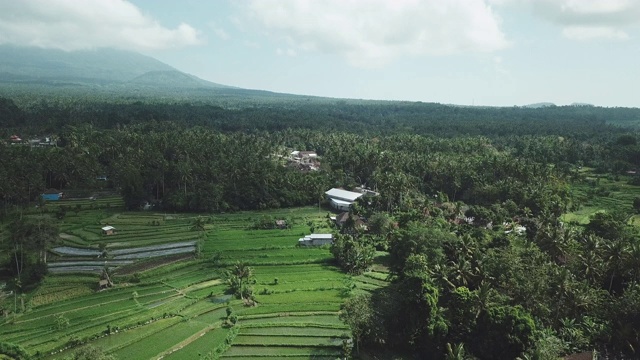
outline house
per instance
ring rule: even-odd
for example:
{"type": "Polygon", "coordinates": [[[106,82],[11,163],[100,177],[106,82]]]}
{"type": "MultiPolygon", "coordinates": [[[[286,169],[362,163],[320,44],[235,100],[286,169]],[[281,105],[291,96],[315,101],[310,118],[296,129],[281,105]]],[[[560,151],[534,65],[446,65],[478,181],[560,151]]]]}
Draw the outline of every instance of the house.
{"type": "Polygon", "coordinates": [[[342,189],[334,188],[326,192],[325,192],[330,202],[332,207],[338,210],[348,211],[353,203],[364,194],[356,192],[349,191],[342,189]]]}
{"type": "Polygon", "coordinates": [[[114,235],[116,232],[116,228],[112,226],[107,225],[107,226],[102,227],[102,234],[105,235],[114,235]]]}
{"type": "Polygon", "coordinates": [[[98,286],[99,290],[102,290],[107,288],[111,286],[113,286],[112,285],[109,280],[105,279],[100,279],[99,282],[98,286]]]}
{"type": "Polygon", "coordinates": [[[341,228],[349,221],[349,218],[353,223],[353,228],[356,229],[362,229],[366,230],[366,225],[364,221],[357,215],[352,214],[349,212],[344,212],[335,217],[335,225],[341,228]]]}
{"type": "Polygon", "coordinates": [[[41,194],[42,199],[48,201],[56,201],[63,197],[63,193],[57,190],[53,189],[50,189],[41,194]]]}
{"type": "Polygon", "coordinates": [[[310,234],[298,240],[298,245],[303,246],[320,246],[330,244],[332,244],[333,238],[333,234],[310,234]]]}
{"type": "Polygon", "coordinates": [[[22,140],[19,136],[15,135],[11,135],[13,136],[10,136],[9,141],[12,143],[18,143],[22,142],[22,140]]]}
{"type": "Polygon", "coordinates": [[[284,229],[287,228],[287,224],[286,220],[280,219],[278,220],[276,220],[275,223],[276,227],[280,229],[284,229]]]}
{"type": "Polygon", "coordinates": [[[317,158],[318,154],[314,151],[297,151],[297,150],[290,153],[291,157],[303,160],[304,159],[310,159],[317,158]]]}

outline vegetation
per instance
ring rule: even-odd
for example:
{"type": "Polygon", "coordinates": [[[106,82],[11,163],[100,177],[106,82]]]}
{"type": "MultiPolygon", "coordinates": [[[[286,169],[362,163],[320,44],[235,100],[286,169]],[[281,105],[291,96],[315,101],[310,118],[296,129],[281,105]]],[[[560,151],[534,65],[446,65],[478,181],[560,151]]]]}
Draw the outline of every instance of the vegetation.
{"type": "Polygon", "coordinates": [[[588,107],[512,108],[472,108],[419,103],[347,101],[262,94],[245,102],[235,89],[215,89],[227,98],[166,101],[159,98],[116,98],[97,93],[73,101],[61,94],[57,96],[35,100],[6,90],[0,106],[4,136],[50,134],[58,138],[57,146],[33,147],[20,143],[0,145],[1,262],[4,281],[0,333],[7,356],[73,357],[112,358],[201,357],[205,358],[312,357],[361,356],[364,352],[399,354],[417,358],[550,359],[593,349],[610,358],[638,357],[640,300],[640,234],[638,230],[640,147],[636,139],[639,110],[588,107]],[[364,185],[380,194],[359,199],[344,225],[329,222],[323,192],[332,187],[353,188],[364,185]],[[286,165],[292,150],[315,150],[320,157],[320,170],[310,172],[286,165]],[[297,248],[298,237],[318,231],[335,234],[331,248],[297,248]],[[63,191],[68,199],[45,202],[39,195],[49,188],[63,191]],[[97,291],[99,272],[115,286],[97,291]],[[116,235],[102,235],[101,226],[115,226],[116,235]]]}

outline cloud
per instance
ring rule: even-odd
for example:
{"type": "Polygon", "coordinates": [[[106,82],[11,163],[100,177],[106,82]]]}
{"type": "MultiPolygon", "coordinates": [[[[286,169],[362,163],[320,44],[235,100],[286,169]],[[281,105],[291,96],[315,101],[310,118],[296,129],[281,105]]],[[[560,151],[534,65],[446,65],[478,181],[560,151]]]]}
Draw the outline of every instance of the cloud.
{"type": "Polygon", "coordinates": [[[216,36],[222,40],[227,40],[231,37],[230,36],[223,28],[218,26],[215,22],[209,22],[209,27],[213,32],[216,36]]]}
{"type": "Polygon", "coordinates": [[[562,32],[564,37],[574,40],[585,41],[596,39],[623,40],[627,40],[629,36],[626,32],[609,27],[591,26],[570,26],[564,28],[562,32]]]}
{"type": "Polygon", "coordinates": [[[199,32],[188,24],[183,23],[173,29],[165,28],[152,18],[144,14],[134,5],[124,0],[19,0],[19,1],[0,1],[0,44],[10,44],[34,46],[67,50],[88,49],[102,47],[111,47],[140,50],[145,49],[151,50],[199,44],[201,41],[199,32]]]}
{"type": "Polygon", "coordinates": [[[271,35],[275,36],[289,47],[301,50],[343,55],[352,65],[360,67],[381,67],[401,56],[448,55],[461,53],[492,52],[505,48],[509,44],[500,28],[500,20],[484,0],[302,0],[282,0],[277,2],[257,0],[252,0],[248,3],[251,16],[271,35]]]}
{"type": "Polygon", "coordinates": [[[294,49],[290,48],[285,49],[277,48],[276,50],[276,54],[280,56],[286,55],[287,56],[294,57],[298,54],[297,53],[294,49]]]}
{"type": "Polygon", "coordinates": [[[568,39],[584,41],[596,39],[619,40],[625,40],[629,38],[626,29],[631,26],[640,24],[640,1],[634,0],[489,0],[495,6],[510,5],[525,6],[540,18],[562,27],[562,35],[568,39]]]}

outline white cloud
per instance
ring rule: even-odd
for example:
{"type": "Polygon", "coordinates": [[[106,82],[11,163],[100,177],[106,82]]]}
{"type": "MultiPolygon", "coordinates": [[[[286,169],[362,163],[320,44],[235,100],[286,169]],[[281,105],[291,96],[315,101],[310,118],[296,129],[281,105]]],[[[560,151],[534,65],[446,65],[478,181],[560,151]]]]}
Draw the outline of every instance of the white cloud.
{"type": "Polygon", "coordinates": [[[223,28],[218,26],[215,22],[210,22],[208,25],[215,35],[222,40],[227,40],[231,37],[230,36],[223,28]]]}
{"type": "Polygon", "coordinates": [[[173,29],[165,28],[152,18],[144,14],[134,5],[124,0],[19,0],[19,1],[0,1],[0,44],[11,44],[35,46],[68,50],[87,49],[101,47],[113,47],[129,49],[158,49],[200,44],[200,33],[190,25],[183,23],[173,29]]]}
{"type": "Polygon", "coordinates": [[[562,32],[564,37],[574,40],[585,41],[597,39],[620,40],[626,40],[630,37],[626,32],[609,27],[585,26],[569,26],[564,28],[562,32]]]}
{"type": "Polygon", "coordinates": [[[628,25],[635,23],[640,23],[640,1],[622,0],[528,0],[532,5],[535,12],[540,16],[557,24],[567,26],[591,26],[596,27],[600,26],[617,27],[628,25]]]}
{"type": "Polygon", "coordinates": [[[513,5],[530,9],[536,16],[562,27],[563,36],[572,40],[586,41],[596,39],[619,40],[625,40],[630,37],[627,32],[627,28],[640,24],[640,1],[636,0],[488,0],[496,6],[513,5]]]}
{"type": "Polygon", "coordinates": [[[290,48],[285,49],[279,48],[276,49],[276,54],[280,56],[284,56],[284,55],[288,56],[293,57],[297,56],[297,52],[294,49],[290,48]]]}
{"type": "Polygon", "coordinates": [[[367,67],[380,67],[404,55],[446,55],[473,52],[491,52],[505,48],[509,44],[500,28],[500,20],[484,0],[308,0],[282,0],[277,2],[257,0],[250,0],[249,5],[250,13],[271,35],[275,35],[288,46],[301,50],[340,54],[354,66],[367,67]]]}

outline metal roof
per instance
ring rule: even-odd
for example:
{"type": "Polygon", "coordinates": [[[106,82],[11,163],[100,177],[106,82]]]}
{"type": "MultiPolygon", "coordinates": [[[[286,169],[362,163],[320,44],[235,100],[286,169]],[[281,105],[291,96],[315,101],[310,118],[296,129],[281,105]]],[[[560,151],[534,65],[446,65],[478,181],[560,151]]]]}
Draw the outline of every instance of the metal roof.
{"type": "Polygon", "coordinates": [[[364,195],[363,194],[336,188],[333,188],[326,192],[325,193],[327,196],[332,198],[336,198],[348,201],[354,201],[360,197],[364,195]]]}

